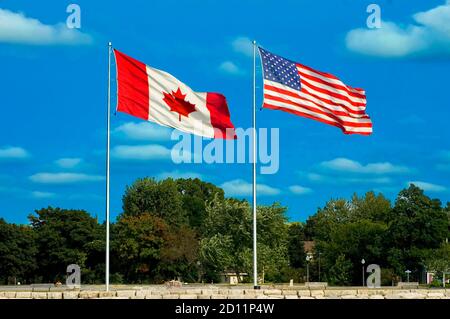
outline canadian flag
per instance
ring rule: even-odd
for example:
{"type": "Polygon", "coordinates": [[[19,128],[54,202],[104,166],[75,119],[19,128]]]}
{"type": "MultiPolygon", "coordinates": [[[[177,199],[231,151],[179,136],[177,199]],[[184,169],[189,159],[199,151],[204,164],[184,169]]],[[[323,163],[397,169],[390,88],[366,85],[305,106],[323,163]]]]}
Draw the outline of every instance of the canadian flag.
{"type": "Polygon", "coordinates": [[[124,54],[114,49],[117,71],[117,81],[118,101],[117,110],[142,119],[190,133],[212,138],[235,139],[234,127],[231,121],[226,99],[221,93],[203,93],[195,92],[189,87],[168,73],[151,67],[124,54]]]}

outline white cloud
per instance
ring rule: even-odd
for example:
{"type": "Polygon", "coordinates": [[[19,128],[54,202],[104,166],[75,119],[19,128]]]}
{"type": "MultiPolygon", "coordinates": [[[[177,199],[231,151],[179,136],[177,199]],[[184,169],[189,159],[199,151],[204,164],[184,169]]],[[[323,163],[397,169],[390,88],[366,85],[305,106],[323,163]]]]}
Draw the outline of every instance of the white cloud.
{"type": "Polygon", "coordinates": [[[241,75],[245,73],[237,66],[237,65],[230,61],[226,61],[222,63],[221,63],[219,67],[219,70],[225,73],[227,73],[233,75],[241,75]]]}
{"type": "Polygon", "coordinates": [[[289,190],[293,193],[299,195],[303,195],[308,194],[312,192],[312,189],[307,187],[305,187],[298,185],[293,185],[289,187],[289,190]]]}
{"type": "Polygon", "coordinates": [[[82,162],[82,159],[80,158],[62,158],[55,161],[55,162],[59,167],[64,168],[73,168],[78,165],[82,162]]]}
{"type": "Polygon", "coordinates": [[[38,199],[44,199],[53,198],[57,195],[54,193],[49,192],[33,191],[31,194],[32,197],[38,199]]]}
{"type": "Polygon", "coordinates": [[[156,141],[170,140],[172,129],[162,126],[147,122],[133,123],[135,122],[129,122],[119,126],[113,130],[113,133],[128,139],[135,140],[144,140],[149,141],[158,140],[156,141]]]}
{"type": "Polygon", "coordinates": [[[20,147],[16,147],[8,146],[6,147],[0,148],[0,159],[23,159],[29,157],[29,153],[24,149],[20,147]]]}
{"type": "Polygon", "coordinates": [[[392,183],[392,179],[388,177],[370,178],[357,178],[355,177],[351,178],[339,176],[338,177],[334,176],[323,176],[323,174],[321,180],[316,180],[317,182],[321,182],[331,184],[383,184],[387,184],[392,183]]]}
{"type": "Polygon", "coordinates": [[[232,47],[235,52],[243,54],[250,57],[253,57],[253,45],[252,40],[251,40],[247,37],[236,37],[232,42],[232,47]]]}
{"type": "Polygon", "coordinates": [[[182,178],[183,179],[190,179],[188,178],[196,179],[194,178],[202,179],[202,175],[198,173],[192,172],[188,172],[176,170],[169,172],[165,172],[158,174],[157,178],[158,177],[160,179],[164,179],[169,178],[178,179],[182,178]]]}
{"type": "Polygon", "coordinates": [[[266,195],[271,196],[280,194],[282,192],[278,189],[264,184],[257,184],[257,191],[259,195],[266,195]]]}
{"type": "Polygon", "coordinates": [[[307,173],[305,172],[298,172],[299,176],[311,182],[315,183],[319,183],[335,185],[356,184],[388,184],[392,183],[392,179],[388,177],[372,177],[368,176],[358,177],[350,177],[347,175],[332,175],[320,174],[312,172],[307,173]]]}
{"type": "Polygon", "coordinates": [[[79,173],[49,173],[43,172],[45,173],[38,173],[31,176],[29,178],[32,182],[44,184],[67,184],[85,182],[96,182],[104,180],[104,176],[96,175],[91,175],[79,173]]]}
{"type": "Polygon", "coordinates": [[[410,171],[408,167],[394,165],[388,162],[371,163],[364,165],[356,161],[345,158],[337,158],[332,160],[323,162],[319,164],[320,167],[331,170],[341,172],[353,173],[374,174],[383,174],[402,173],[406,173],[410,171]]]}
{"type": "Polygon", "coordinates": [[[326,178],[326,176],[320,174],[314,173],[306,173],[306,176],[308,180],[316,182],[324,181],[326,178]]]}
{"type": "MultiPolygon", "coordinates": [[[[225,192],[227,196],[248,196],[252,195],[252,184],[245,181],[241,179],[236,179],[234,180],[228,181],[220,185],[220,186],[225,192]]],[[[271,196],[280,194],[282,192],[278,189],[264,184],[257,184],[257,192],[259,196],[264,195],[271,196]]]]}
{"type": "Polygon", "coordinates": [[[404,26],[394,22],[382,22],[381,28],[377,29],[370,29],[360,28],[349,31],[346,36],[346,44],[348,49],[362,54],[383,57],[399,57],[415,55],[425,55],[450,54],[450,0],[445,4],[434,8],[425,12],[420,12],[413,15],[415,23],[404,26]]]}
{"type": "Polygon", "coordinates": [[[442,33],[446,35],[450,35],[450,26],[449,22],[450,16],[450,0],[447,0],[446,4],[437,7],[429,10],[430,11],[416,13],[413,18],[419,23],[429,28],[437,31],[442,33]]]}
{"type": "Polygon", "coordinates": [[[411,184],[413,184],[422,189],[425,191],[432,192],[443,192],[447,191],[447,188],[441,185],[434,184],[426,182],[418,181],[411,181],[406,183],[408,187],[411,184]]]}
{"type": "Polygon", "coordinates": [[[163,146],[155,144],[151,144],[149,145],[120,145],[113,148],[111,152],[112,157],[119,159],[126,160],[148,160],[171,159],[171,150],[163,146]]]}
{"type": "Polygon", "coordinates": [[[17,13],[4,9],[0,9],[0,42],[9,43],[14,43],[34,45],[69,45],[90,44],[92,41],[92,37],[75,29],[69,29],[63,22],[55,25],[47,25],[34,18],[27,17],[22,13],[17,13]]]}
{"type": "Polygon", "coordinates": [[[346,44],[348,49],[362,54],[383,57],[400,57],[416,53],[426,49],[427,45],[424,38],[424,33],[421,27],[413,26],[409,26],[408,28],[404,29],[391,22],[383,22],[381,28],[372,30],[368,29],[356,29],[349,32],[346,37],[346,44]]]}

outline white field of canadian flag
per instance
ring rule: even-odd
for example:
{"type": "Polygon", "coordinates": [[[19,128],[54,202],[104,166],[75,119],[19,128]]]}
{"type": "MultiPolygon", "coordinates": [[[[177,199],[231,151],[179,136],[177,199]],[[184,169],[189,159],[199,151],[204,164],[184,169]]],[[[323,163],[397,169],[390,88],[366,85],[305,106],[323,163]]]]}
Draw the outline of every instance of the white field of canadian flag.
{"type": "Polygon", "coordinates": [[[114,49],[117,69],[117,79],[118,101],[117,110],[148,121],[177,129],[181,131],[211,138],[235,139],[234,127],[230,119],[230,115],[225,97],[219,93],[205,93],[195,92],[191,88],[168,73],[151,67],[128,56],[114,49]]]}

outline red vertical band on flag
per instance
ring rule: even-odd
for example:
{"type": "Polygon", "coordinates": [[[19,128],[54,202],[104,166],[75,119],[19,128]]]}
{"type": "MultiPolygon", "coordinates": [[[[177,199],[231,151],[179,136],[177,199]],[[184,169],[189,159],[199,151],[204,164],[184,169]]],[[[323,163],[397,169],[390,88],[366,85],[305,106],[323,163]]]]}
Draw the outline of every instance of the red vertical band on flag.
{"type": "Polygon", "coordinates": [[[118,105],[117,110],[148,121],[149,115],[149,90],[148,77],[145,64],[134,59],[114,49],[115,59],[116,57],[117,75],[118,105]]]}
{"type": "Polygon", "coordinates": [[[236,139],[235,131],[234,130],[234,126],[231,121],[229,112],[225,96],[221,94],[217,93],[211,93],[207,92],[206,105],[210,113],[210,120],[215,132],[214,134],[214,138],[231,139],[236,139]]]}

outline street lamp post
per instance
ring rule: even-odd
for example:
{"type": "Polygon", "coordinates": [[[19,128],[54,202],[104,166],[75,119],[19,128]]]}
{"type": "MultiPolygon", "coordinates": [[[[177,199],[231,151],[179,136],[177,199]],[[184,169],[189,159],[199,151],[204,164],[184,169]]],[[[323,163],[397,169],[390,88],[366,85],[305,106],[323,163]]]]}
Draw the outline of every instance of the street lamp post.
{"type": "Polygon", "coordinates": [[[365,286],[365,270],[364,263],[365,265],[365,260],[364,257],[361,261],[362,267],[362,286],[365,286]]]}
{"type": "Polygon", "coordinates": [[[307,262],[307,283],[309,283],[309,262],[307,262]]]}
{"type": "Polygon", "coordinates": [[[307,283],[309,283],[309,263],[312,258],[313,257],[308,254],[306,257],[307,267],[307,283]]]}

